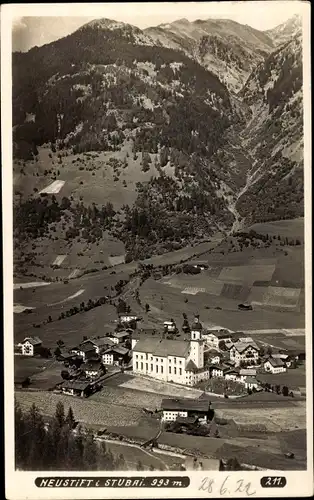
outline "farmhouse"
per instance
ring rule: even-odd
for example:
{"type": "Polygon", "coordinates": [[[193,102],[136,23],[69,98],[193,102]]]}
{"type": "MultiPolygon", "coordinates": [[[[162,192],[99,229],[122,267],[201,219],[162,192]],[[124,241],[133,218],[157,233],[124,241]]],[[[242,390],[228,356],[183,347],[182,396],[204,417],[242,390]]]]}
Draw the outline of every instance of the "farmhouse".
{"type": "Polygon", "coordinates": [[[171,319],[170,321],[165,321],[164,324],[164,330],[170,333],[174,333],[176,330],[176,325],[174,321],[174,320],[171,319]]]}
{"type": "Polygon", "coordinates": [[[164,398],[161,403],[162,417],[162,421],[175,421],[178,417],[189,418],[197,418],[200,423],[206,424],[210,417],[211,412],[210,409],[211,403],[207,400],[191,399],[187,398],[177,399],[164,398]]]}
{"type": "Polygon", "coordinates": [[[211,377],[214,378],[221,378],[225,376],[225,374],[229,372],[231,368],[225,365],[214,365],[209,368],[211,377]]]}
{"type": "Polygon", "coordinates": [[[238,381],[239,377],[239,370],[235,368],[229,368],[229,370],[224,373],[224,378],[227,380],[231,380],[238,381]]]}
{"type": "Polygon", "coordinates": [[[225,330],[221,330],[217,331],[210,331],[205,333],[204,336],[207,345],[214,348],[219,349],[219,342],[223,341],[226,342],[231,342],[231,334],[229,331],[225,330]]]}
{"type": "Polygon", "coordinates": [[[291,356],[287,354],[283,354],[279,353],[280,354],[275,354],[273,353],[271,357],[274,359],[280,359],[284,362],[286,367],[288,368],[291,367],[293,360],[293,356],[291,356]]]}
{"type": "Polygon", "coordinates": [[[96,360],[90,360],[82,365],[81,364],[81,369],[84,373],[87,378],[89,378],[94,379],[99,377],[105,373],[105,370],[101,362],[96,360]]]}
{"type": "Polygon", "coordinates": [[[254,341],[250,342],[242,342],[238,341],[231,347],[230,352],[230,359],[234,361],[236,366],[240,365],[241,361],[246,362],[256,362],[259,357],[259,349],[254,341]]]}
{"type": "Polygon", "coordinates": [[[71,353],[75,354],[83,359],[83,361],[95,357],[96,353],[96,349],[94,344],[90,341],[84,341],[86,342],[82,343],[77,347],[71,349],[71,353]]]}
{"type": "Polygon", "coordinates": [[[121,346],[114,346],[107,349],[107,350],[102,353],[102,362],[106,365],[112,365],[116,366],[120,365],[124,365],[128,363],[130,359],[130,353],[129,349],[126,348],[121,346]]]}
{"type": "Polygon", "coordinates": [[[198,381],[209,379],[209,370],[204,365],[204,341],[201,334],[202,326],[197,316],[191,327],[191,336],[190,341],[174,340],[152,337],[144,338],[136,342],[133,349],[133,372],[150,376],[161,380],[188,385],[195,385],[198,381]]]}
{"type": "Polygon", "coordinates": [[[122,325],[128,326],[132,326],[136,327],[136,322],[140,320],[140,319],[136,314],[128,313],[121,313],[123,314],[119,314],[119,323],[122,325]]]}
{"type": "Polygon", "coordinates": [[[206,361],[207,360],[208,363],[215,365],[218,365],[220,362],[222,358],[222,356],[219,351],[218,351],[214,349],[210,349],[204,352],[206,361]]]}
{"type": "Polygon", "coordinates": [[[103,336],[101,337],[88,339],[82,342],[81,345],[89,345],[91,348],[94,347],[96,354],[100,354],[101,351],[108,348],[109,346],[113,345],[113,343],[111,339],[107,336],[103,336]]]}
{"type": "Polygon", "coordinates": [[[122,343],[129,338],[130,338],[130,336],[129,332],[125,331],[117,331],[119,332],[114,332],[110,334],[107,338],[111,343],[116,344],[122,343]]]}
{"type": "Polygon", "coordinates": [[[26,337],[22,342],[18,344],[18,347],[22,347],[21,348],[22,355],[29,356],[33,356],[39,353],[40,349],[42,346],[42,342],[40,338],[36,337],[26,337]]]}
{"type": "Polygon", "coordinates": [[[239,378],[238,376],[239,381],[244,382],[246,381],[247,377],[255,377],[256,375],[256,369],[241,369],[239,372],[239,378]]]}
{"type": "Polygon", "coordinates": [[[69,395],[82,397],[86,397],[94,391],[90,382],[74,380],[72,381],[65,381],[61,384],[60,388],[63,393],[69,395]]]}
{"type": "Polygon", "coordinates": [[[245,388],[250,389],[250,390],[257,389],[259,388],[259,384],[256,378],[255,377],[247,376],[245,380],[245,388]]]}
{"type": "Polygon", "coordinates": [[[283,372],[286,372],[287,369],[285,365],[284,361],[279,358],[277,358],[269,357],[264,363],[264,367],[265,371],[275,374],[283,372]]]}

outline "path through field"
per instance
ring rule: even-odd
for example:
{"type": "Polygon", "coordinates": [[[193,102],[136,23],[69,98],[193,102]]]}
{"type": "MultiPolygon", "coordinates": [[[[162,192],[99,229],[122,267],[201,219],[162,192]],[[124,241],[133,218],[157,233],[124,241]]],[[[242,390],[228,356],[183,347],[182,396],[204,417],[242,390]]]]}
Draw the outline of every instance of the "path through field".
{"type": "Polygon", "coordinates": [[[77,292],[70,296],[66,298],[61,301],[50,304],[46,304],[49,306],[53,306],[61,304],[71,300],[79,296],[85,292],[85,289],[81,289],[77,291],[77,292]]]}

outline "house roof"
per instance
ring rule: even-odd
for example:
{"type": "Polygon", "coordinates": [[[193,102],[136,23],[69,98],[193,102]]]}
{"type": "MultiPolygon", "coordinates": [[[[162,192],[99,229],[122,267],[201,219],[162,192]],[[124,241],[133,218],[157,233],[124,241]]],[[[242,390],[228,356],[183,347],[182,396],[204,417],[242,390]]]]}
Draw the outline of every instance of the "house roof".
{"type": "Polygon", "coordinates": [[[239,374],[239,369],[235,368],[229,368],[226,372],[226,374],[234,374],[232,373],[236,374],[239,374]]]}
{"type": "Polygon", "coordinates": [[[254,341],[250,342],[237,342],[233,344],[233,347],[240,353],[242,353],[250,347],[257,351],[259,351],[259,349],[257,345],[254,341]]]}
{"type": "Polygon", "coordinates": [[[196,411],[205,412],[209,411],[211,404],[209,400],[203,399],[197,399],[183,398],[179,399],[169,398],[163,398],[161,404],[162,410],[171,410],[176,411],[174,410],[186,411],[190,410],[191,411],[196,411]]]}
{"type": "Polygon", "coordinates": [[[62,388],[74,389],[79,390],[84,390],[90,386],[90,382],[74,380],[72,381],[64,381],[61,385],[62,388]]]}
{"type": "Polygon", "coordinates": [[[112,343],[112,341],[106,336],[105,336],[98,338],[94,339],[90,339],[90,342],[98,347],[100,347],[104,345],[111,345],[112,343]]]}
{"type": "Polygon", "coordinates": [[[128,332],[124,331],[117,331],[119,332],[114,332],[110,334],[110,337],[117,338],[121,338],[126,337],[130,335],[128,332]]]}
{"type": "Polygon", "coordinates": [[[116,352],[118,354],[122,355],[126,355],[129,351],[129,349],[119,346],[113,346],[103,352],[102,354],[109,354],[111,352],[116,352]]]}
{"type": "Polygon", "coordinates": [[[275,354],[273,353],[271,357],[274,359],[278,359],[287,360],[291,357],[287,354],[283,354],[281,353],[275,354]]]}
{"type": "Polygon", "coordinates": [[[212,330],[205,333],[208,335],[213,335],[217,338],[223,340],[221,339],[231,338],[231,333],[226,330],[216,330],[214,331],[212,330]]]}
{"type": "Polygon", "coordinates": [[[214,349],[210,349],[206,351],[203,353],[209,356],[222,356],[222,355],[218,350],[214,349]]]}
{"type": "Polygon", "coordinates": [[[265,363],[269,362],[273,367],[281,367],[285,366],[284,362],[279,358],[274,358],[270,357],[270,359],[269,357],[265,363]]]}
{"type": "Polygon", "coordinates": [[[93,344],[91,343],[92,344],[88,344],[80,345],[79,347],[79,351],[86,352],[84,353],[95,351],[95,348],[93,344]]]}
{"type": "Polygon", "coordinates": [[[42,344],[42,342],[40,338],[36,336],[37,337],[26,337],[21,344],[23,344],[27,342],[28,342],[34,346],[37,345],[42,344]]]}
{"type": "Polygon", "coordinates": [[[247,376],[252,376],[256,375],[256,369],[240,369],[240,375],[247,376]]]}
{"type": "Polygon", "coordinates": [[[141,352],[150,353],[156,356],[166,357],[168,356],[187,357],[190,347],[190,343],[185,341],[179,340],[175,340],[155,338],[151,337],[140,339],[134,348],[134,352],[141,352]]]}
{"type": "Polygon", "coordinates": [[[223,372],[226,372],[230,370],[230,367],[225,365],[211,365],[210,368],[213,369],[219,370],[223,372]]]}
{"type": "Polygon", "coordinates": [[[248,383],[256,383],[254,384],[258,383],[256,378],[251,376],[249,376],[247,377],[245,382],[248,383]]]}

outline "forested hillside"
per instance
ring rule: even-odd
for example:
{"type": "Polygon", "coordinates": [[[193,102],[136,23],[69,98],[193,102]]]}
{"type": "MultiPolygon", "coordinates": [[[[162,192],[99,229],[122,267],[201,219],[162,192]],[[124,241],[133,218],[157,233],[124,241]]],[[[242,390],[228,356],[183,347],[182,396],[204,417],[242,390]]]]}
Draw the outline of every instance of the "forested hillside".
{"type": "Polygon", "coordinates": [[[300,35],[276,49],[274,40],[269,35],[231,21],[223,20],[189,22],[185,20],[144,30],[119,22],[103,19],[89,23],[67,37],[24,53],[13,53],[13,118],[15,221],[15,244],[17,252],[24,251],[23,262],[36,253],[37,242],[56,240],[67,248],[86,242],[97,245],[111,235],[124,244],[128,260],[142,258],[210,238],[217,230],[226,232],[252,222],[299,216],[303,213],[302,45],[300,35]],[[49,178],[64,185],[60,194],[53,197],[41,192],[49,178]]]}

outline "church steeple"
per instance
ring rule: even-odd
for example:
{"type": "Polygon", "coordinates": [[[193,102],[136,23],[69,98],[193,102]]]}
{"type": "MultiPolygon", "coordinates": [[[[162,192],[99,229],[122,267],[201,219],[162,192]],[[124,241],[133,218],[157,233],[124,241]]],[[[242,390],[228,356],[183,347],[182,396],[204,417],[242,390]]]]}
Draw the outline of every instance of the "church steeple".
{"type": "Polygon", "coordinates": [[[204,365],[204,341],[202,337],[202,325],[199,320],[199,315],[195,315],[193,323],[191,327],[191,338],[190,342],[191,346],[191,358],[197,367],[198,368],[202,368],[204,365]]]}

